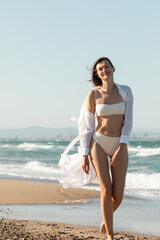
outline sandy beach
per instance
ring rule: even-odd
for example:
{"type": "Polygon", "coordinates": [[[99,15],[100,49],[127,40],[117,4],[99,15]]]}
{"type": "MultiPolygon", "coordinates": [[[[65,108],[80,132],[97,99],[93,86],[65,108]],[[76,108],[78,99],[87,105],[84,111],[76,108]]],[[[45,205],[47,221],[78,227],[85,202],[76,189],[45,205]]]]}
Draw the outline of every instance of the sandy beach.
{"type": "MultiPolygon", "coordinates": [[[[3,214],[4,208],[8,209],[7,204],[11,206],[17,204],[18,208],[21,208],[21,205],[26,204],[32,205],[43,204],[54,204],[55,206],[59,206],[56,204],[73,204],[77,203],[76,201],[81,201],[100,197],[100,191],[95,191],[83,189],[64,189],[60,186],[55,184],[41,183],[30,182],[14,181],[4,180],[0,180],[0,203],[3,208],[1,207],[0,211],[2,215],[0,222],[0,239],[3,240],[22,239],[20,240],[30,239],[34,240],[35,239],[41,240],[50,239],[72,240],[77,239],[81,240],[86,239],[107,239],[105,234],[104,235],[99,232],[99,228],[95,227],[87,226],[76,225],[66,224],[62,223],[52,222],[47,222],[27,220],[19,220],[9,219],[10,215],[10,210],[8,210],[7,220],[5,214],[3,214]]],[[[140,234],[128,232],[114,231],[115,239],[140,239],[138,240],[147,239],[160,239],[159,237],[140,234]]]]}
{"type": "Polygon", "coordinates": [[[30,182],[16,181],[4,180],[0,180],[0,204],[54,204],[71,204],[77,201],[78,200],[83,200],[95,198],[99,198],[100,196],[100,191],[81,189],[65,189],[61,186],[60,185],[44,183],[30,182]]]}
{"type": "MultiPolygon", "coordinates": [[[[33,239],[44,240],[50,240],[54,239],[59,240],[76,240],[74,239],[81,240],[89,240],[94,239],[101,240],[108,239],[105,237],[107,236],[100,233],[98,228],[92,227],[73,225],[44,222],[33,221],[5,220],[1,220],[0,223],[0,238],[1,240],[12,239],[31,240],[29,239],[35,240],[33,239]]],[[[114,234],[115,239],[134,240],[149,240],[151,239],[156,240],[160,239],[159,237],[150,236],[125,232],[121,232],[115,231],[114,234]]]]}

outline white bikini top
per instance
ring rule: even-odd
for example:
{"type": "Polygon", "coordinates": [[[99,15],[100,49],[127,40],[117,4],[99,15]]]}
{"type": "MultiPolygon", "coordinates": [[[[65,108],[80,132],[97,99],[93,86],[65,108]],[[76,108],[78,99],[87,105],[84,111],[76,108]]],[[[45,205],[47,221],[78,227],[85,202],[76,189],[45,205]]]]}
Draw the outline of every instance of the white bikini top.
{"type": "Polygon", "coordinates": [[[114,115],[120,115],[125,113],[125,106],[124,102],[119,102],[121,103],[111,104],[96,104],[96,110],[97,116],[101,116],[114,115]]]}
{"type": "MultiPolygon", "coordinates": [[[[125,112],[125,103],[123,102],[119,102],[121,103],[109,104],[96,104],[96,112],[97,116],[101,116],[114,115],[123,115],[125,112]]],[[[97,92],[95,89],[95,101],[97,98],[97,92]]]]}

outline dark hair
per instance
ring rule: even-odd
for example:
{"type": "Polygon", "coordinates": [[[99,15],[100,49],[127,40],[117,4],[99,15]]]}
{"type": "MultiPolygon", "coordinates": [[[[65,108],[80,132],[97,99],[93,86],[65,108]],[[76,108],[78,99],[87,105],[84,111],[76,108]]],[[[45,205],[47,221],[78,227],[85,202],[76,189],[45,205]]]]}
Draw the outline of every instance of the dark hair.
{"type": "Polygon", "coordinates": [[[112,67],[114,67],[112,63],[109,58],[105,57],[102,57],[100,58],[95,62],[91,71],[91,75],[92,77],[89,81],[93,83],[95,86],[102,85],[102,80],[98,77],[96,68],[97,64],[103,61],[108,61],[112,67]]]}

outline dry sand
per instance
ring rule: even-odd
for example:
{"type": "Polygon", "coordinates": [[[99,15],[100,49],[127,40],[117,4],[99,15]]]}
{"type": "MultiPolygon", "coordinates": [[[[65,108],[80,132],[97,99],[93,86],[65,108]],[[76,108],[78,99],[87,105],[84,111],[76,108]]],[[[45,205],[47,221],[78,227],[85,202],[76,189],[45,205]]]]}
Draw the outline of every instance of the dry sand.
{"type": "Polygon", "coordinates": [[[100,197],[100,193],[99,191],[83,189],[64,189],[62,186],[54,184],[42,183],[29,182],[17,181],[4,180],[0,180],[0,204],[65,204],[71,204],[78,200],[82,200],[94,198],[98,198],[100,197]]]}
{"type": "MultiPolygon", "coordinates": [[[[100,233],[98,228],[93,227],[81,226],[65,224],[52,223],[48,223],[33,221],[5,220],[1,220],[0,223],[0,239],[3,240],[10,239],[10,240],[14,239],[19,240],[53,240],[53,239],[60,240],[85,240],[83,239],[92,240],[101,240],[108,239],[105,237],[107,236],[100,233]]],[[[119,232],[115,231],[114,234],[115,240],[121,239],[128,240],[143,240],[150,240],[148,239],[156,240],[160,239],[159,237],[149,236],[140,234],[136,234],[125,232],[119,232]]]]}

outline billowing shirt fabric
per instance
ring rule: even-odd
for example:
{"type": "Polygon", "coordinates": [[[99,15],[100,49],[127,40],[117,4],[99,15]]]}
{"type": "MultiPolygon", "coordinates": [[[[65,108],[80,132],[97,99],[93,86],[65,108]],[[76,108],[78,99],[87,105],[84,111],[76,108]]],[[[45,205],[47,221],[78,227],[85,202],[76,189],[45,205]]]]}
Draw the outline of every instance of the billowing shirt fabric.
{"type": "MultiPolygon", "coordinates": [[[[90,166],[89,174],[84,173],[81,166],[82,164],[82,155],[88,155],[90,151],[90,146],[92,137],[95,130],[97,126],[97,118],[96,114],[92,114],[88,109],[87,101],[88,97],[83,101],[84,102],[80,111],[80,115],[78,121],[79,136],[72,140],[72,141],[61,156],[59,163],[59,165],[63,171],[67,176],[60,180],[60,182],[64,188],[71,187],[80,187],[89,183],[95,179],[96,175],[95,171],[92,165],[91,161],[89,161],[89,168],[90,166]],[[67,154],[70,150],[79,140],[80,142],[80,146],[78,149],[78,153],[71,155],[67,154]]],[[[133,97],[131,89],[125,85],[115,84],[118,88],[120,94],[125,104],[124,121],[121,133],[120,139],[120,143],[124,143],[128,144],[130,135],[131,134],[133,118],[132,114],[133,110],[133,97]]]]}

